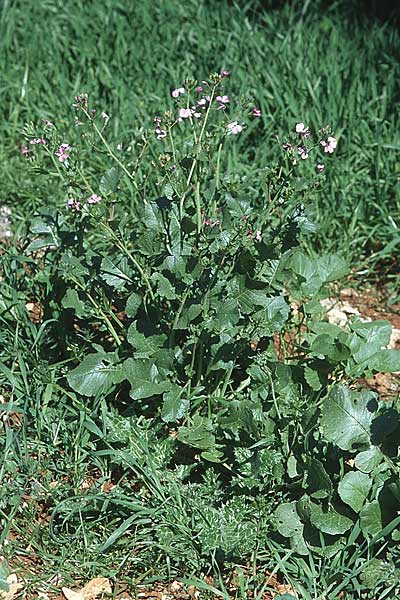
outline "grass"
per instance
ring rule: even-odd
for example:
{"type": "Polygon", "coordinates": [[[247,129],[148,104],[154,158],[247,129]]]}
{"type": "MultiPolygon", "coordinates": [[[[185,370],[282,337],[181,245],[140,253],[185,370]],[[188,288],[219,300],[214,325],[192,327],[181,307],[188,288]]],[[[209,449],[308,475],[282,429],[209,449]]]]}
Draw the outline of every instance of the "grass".
{"type": "MultiPolygon", "coordinates": [[[[400,249],[399,116],[400,35],[393,25],[349,13],[344,2],[295,2],[272,7],[273,3],[185,1],[146,2],[62,0],[2,0],[0,22],[0,153],[1,203],[12,207],[16,231],[34,210],[59,201],[47,186],[26,173],[20,151],[23,123],[42,118],[70,118],[73,96],[84,90],[96,99],[97,106],[111,114],[114,140],[126,143],[149,126],[172,88],[189,75],[199,78],[222,67],[232,71],[232,83],[238,95],[253,93],[263,113],[261,130],[248,130],[230,154],[224,171],[259,178],[275,153],[274,134],[282,135],[299,120],[317,127],[329,122],[339,138],[339,150],[324,192],[314,207],[319,228],[315,248],[344,254],[360,277],[370,277],[377,268],[384,270],[395,301],[400,274],[390,258],[400,249]]],[[[195,573],[214,571],[213,587],[226,599],[230,594],[225,572],[221,573],[223,560],[212,550],[205,554],[204,521],[208,519],[208,530],[218,532],[218,515],[207,511],[210,496],[219,493],[212,476],[183,491],[180,484],[186,475],[184,457],[179,472],[167,477],[168,444],[155,444],[154,433],[145,428],[129,432],[111,407],[95,400],[84,403],[55,380],[60,364],[49,365],[39,353],[38,335],[46,335],[17,307],[12,316],[0,315],[0,377],[9,402],[11,426],[1,429],[0,492],[1,541],[11,540],[1,551],[29,574],[26,597],[33,597],[39,585],[57,588],[53,577],[61,573],[68,585],[103,574],[137,591],[139,584],[151,586],[156,579],[172,580],[182,568],[191,583],[195,573]],[[139,480],[145,481],[143,503],[131,499],[139,480]],[[32,356],[40,367],[33,373],[29,372],[32,356]],[[110,440],[101,435],[112,423],[110,440]],[[13,412],[13,404],[24,412],[13,412]]],[[[358,583],[362,553],[342,551],[331,561],[316,557],[314,564],[292,560],[273,542],[254,553],[251,563],[244,566],[233,595],[245,599],[250,588],[257,598],[269,589],[264,573],[278,569],[292,585],[302,586],[303,599],[337,598],[344,580],[353,599],[370,598],[358,583]]],[[[255,499],[253,506],[234,508],[226,517],[226,537],[238,535],[238,524],[241,539],[264,530],[263,511],[255,499]]],[[[22,259],[12,256],[5,278],[10,296],[18,305],[18,288],[24,275],[22,259]]],[[[374,599],[394,598],[396,582],[389,578],[374,599]]],[[[210,584],[204,593],[212,596],[210,584]]]]}
{"type": "Polygon", "coordinates": [[[342,251],[355,264],[363,257],[368,256],[367,269],[396,251],[399,243],[398,126],[399,33],[391,23],[384,24],[348,13],[345,3],[334,3],[326,9],[320,3],[283,3],[279,8],[263,10],[259,2],[238,3],[174,2],[129,4],[115,0],[88,3],[72,0],[67,4],[53,0],[4,1],[1,16],[1,95],[2,117],[1,134],[5,142],[0,155],[3,201],[15,208],[20,218],[28,210],[46,203],[47,199],[31,181],[21,182],[21,159],[18,152],[23,123],[43,117],[67,116],[74,94],[88,90],[100,108],[112,115],[115,139],[129,140],[131,135],[150,125],[166,94],[188,75],[199,77],[222,67],[232,70],[237,94],[253,92],[263,112],[262,134],[249,131],[231,157],[227,171],[256,171],[270,162],[275,133],[284,134],[289,126],[300,120],[318,127],[329,121],[340,139],[340,151],[326,193],[317,202],[315,210],[320,227],[318,241],[320,247],[342,251]]]}

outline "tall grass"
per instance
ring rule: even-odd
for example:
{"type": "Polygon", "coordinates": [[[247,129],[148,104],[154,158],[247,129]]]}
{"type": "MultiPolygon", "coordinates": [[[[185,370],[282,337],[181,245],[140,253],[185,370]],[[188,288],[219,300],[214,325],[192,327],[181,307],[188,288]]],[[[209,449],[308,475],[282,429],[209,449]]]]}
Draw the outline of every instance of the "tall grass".
{"type": "Polygon", "coordinates": [[[97,105],[111,114],[115,138],[129,140],[131,135],[150,125],[161,104],[161,98],[188,75],[199,77],[223,67],[231,70],[238,94],[254,93],[263,112],[263,127],[244,136],[225,167],[228,172],[257,173],[268,164],[279,149],[273,136],[299,120],[313,125],[329,122],[339,134],[339,159],[335,164],[326,193],[318,199],[314,209],[320,226],[317,242],[320,246],[341,251],[354,261],[365,255],[383,258],[398,249],[400,204],[398,181],[400,145],[398,139],[399,112],[398,95],[400,35],[394,26],[349,13],[347,2],[336,2],[327,8],[321,1],[284,3],[273,10],[273,2],[209,2],[205,1],[129,2],[106,0],[99,2],[48,0],[4,0],[1,14],[0,57],[1,80],[0,99],[2,145],[0,159],[0,174],[3,184],[2,201],[13,206],[20,215],[50,201],[33,180],[21,176],[20,132],[24,122],[42,117],[68,116],[73,96],[80,91],[86,91],[96,98],[97,105]]]}

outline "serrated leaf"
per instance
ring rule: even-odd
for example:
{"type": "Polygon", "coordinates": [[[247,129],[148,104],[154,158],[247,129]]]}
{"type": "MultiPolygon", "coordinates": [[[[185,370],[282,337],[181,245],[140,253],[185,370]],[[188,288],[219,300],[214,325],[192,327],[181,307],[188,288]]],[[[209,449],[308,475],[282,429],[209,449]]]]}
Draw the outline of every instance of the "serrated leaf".
{"type": "MultiPolygon", "coordinates": [[[[264,311],[258,311],[255,315],[256,320],[260,316],[262,316],[261,327],[261,335],[266,336],[272,335],[276,332],[280,331],[288,319],[290,308],[283,296],[276,297],[265,297],[264,304],[264,311]]],[[[259,303],[262,300],[258,300],[259,303]]]]}
{"type": "Polygon", "coordinates": [[[353,471],[344,475],[338,486],[338,493],[343,502],[347,504],[357,513],[360,511],[364,503],[367,498],[372,485],[372,481],[368,474],[357,471],[353,471]]]}
{"type": "Polygon", "coordinates": [[[332,507],[325,511],[323,510],[322,506],[315,504],[310,504],[310,520],[312,525],[322,532],[331,535],[337,535],[342,534],[349,530],[353,525],[353,521],[347,517],[338,513],[332,507]]]}
{"type": "Polygon", "coordinates": [[[85,306],[85,304],[79,297],[78,293],[75,289],[69,288],[64,296],[62,300],[62,306],[66,309],[71,309],[75,311],[76,315],[80,318],[87,315],[88,311],[85,306]]]}
{"type": "Polygon", "coordinates": [[[164,194],[167,199],[171,201],[173,198],[174,194],[174,190],[171,184],[170,183],[166,183],[164,187],[164,194]]]}
{"type": "Polygon", "coordinates": [[[147,398],[155,395],[159,395],[169,390],[171,386],[170,382],[165,380],[160,381],[161,377],[160,373],[156,365],[151,360],[140,360],[129,358],[123,364],[123,371],[126,378],[131,385],[130,396],[135,400],[147,398]]]}
{"type": "Polygon", "coordinates": [[[319,391],[322,387],[322,385],[318,371],[307,366],[304,369],[304,376],[307,383],[314,391],[319,391]]]}
{"type": "Polygon", "coordinates": [[[359,446],[369,444],[370,438],[370,427],[376,408],[376,394],[366,390],[359,392],[354,392],[343,386],[335,386],[324,401],[322,408],[321,426],[324,437],[344,450],[351,450],[359,446]]]}
{"type": "Polygon", "coordinates": [[[184,394],[184,390],[178,386],[174,386],[174,388],[164,394],[163,399],[163,405],[161,415],[162,420],[165,422],[175,422],[179,420],[187,414],[190,404],[189,399],[184,394]]]}
{"type": "Polygon", "coordinates": [[[144,334],[138,331],[136,321],[129,326],[127,337],[128,343],[132,345],[135,350],[135,356],[138,358],[149,358],[159,351],[168,339],[165,334],[144,336],[144,334]]]}

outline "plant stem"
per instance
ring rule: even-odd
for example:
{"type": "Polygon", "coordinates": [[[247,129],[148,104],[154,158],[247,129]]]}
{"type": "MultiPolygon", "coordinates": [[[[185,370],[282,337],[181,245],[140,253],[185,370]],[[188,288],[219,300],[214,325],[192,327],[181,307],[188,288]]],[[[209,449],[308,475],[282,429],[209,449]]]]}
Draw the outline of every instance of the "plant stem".
{"type": "Polygon", "coordinates": [[[150,281],[140,264],[138,262],[122,241],[118,237],[112,229],[108,224],[102,222],[100,223],[113,239],[120,250],[125,253],[134,265],[138,271],[144,282],[149,292],[151,298],[154,302],[155,297],[152,289],[150,281]]]}
{"type": "Polygon", "coordinates": [[[107,141],[103,135],[101,130],[98,127],[95,122],[90,115],[87,110],[83,109],[83,111],[91,123],[98,136],[107,150],[108,153],[113,159],[121,168],[133,183],[136,189],[138,189],[138,187],[133,176],[113,151],[107,141]]]}

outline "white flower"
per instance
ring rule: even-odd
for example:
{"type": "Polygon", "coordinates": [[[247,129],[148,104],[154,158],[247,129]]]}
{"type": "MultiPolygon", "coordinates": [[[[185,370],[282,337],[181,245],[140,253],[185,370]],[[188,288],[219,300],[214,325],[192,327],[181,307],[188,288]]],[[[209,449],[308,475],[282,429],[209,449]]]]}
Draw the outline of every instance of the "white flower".
{"type": "Polygon", "coordinates": [[[229,134],[237,134],[243,131],[243,125],[239,124],[237,121],[233,121],[235,122],[232,122],[227,125],[228,133],[229,134]]]}
{"type": "Polygon", "coordinates": [[[304,124],[305,123],[300,123],[296,124],[296,133],[304,133],[308,130],[307,129],[304,124]]]}

